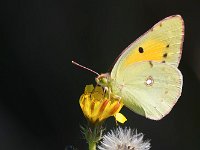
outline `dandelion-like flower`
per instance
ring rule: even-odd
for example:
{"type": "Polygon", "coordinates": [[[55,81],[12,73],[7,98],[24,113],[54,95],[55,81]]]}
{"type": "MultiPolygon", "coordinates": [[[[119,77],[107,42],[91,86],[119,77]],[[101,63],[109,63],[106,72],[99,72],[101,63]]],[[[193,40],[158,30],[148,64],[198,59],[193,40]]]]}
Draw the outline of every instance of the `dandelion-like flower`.
{"type": "Polygon", "coordinates": [[[93,85],[88,85],[85,87],[85,91],[84,94],[81,95],[79,102],[82,110],[85,116],[89,121],[90,122],[94,124],[104,121],[106,119],[111,116],[114,116],[118,122],[123,123],[127,120],[124,116],[120,113],[119,112],[123,106],[123,104],[120,100],[109,97],[108,93],[104,92],[102,88],[103,87],[97,86],[94,89],[93,85]]]}
{"type": "Polygon", "coordinates": [[[79,102],[84,115],[88,121],[88,125],[85,127],[81,126],[82,132],[85,138],[89,145],[89,150],[96,150],[96,145],[102,137],[103,128],[102,125],[104,121],[105,120],[109,117],[114,116],[118,122],[123,123],[127,120],[124,116],[120,113],[119,112],[123,106],[123,102],[118,99],[116,99],[110,96],[108,92],[104,91],[102,87],[100,86],[96,86],[95,89],[93,85],[87,85],[84,92],[81,96],[79,102]]]}
{"type": "Polygon", "coordinates": [[[123,128],[119,127],[115,130],[112,130],[105,135],[104,134],[103,138],[101,142],[101,145],[98,146],[99,150],[148,150],[151,148],[150,143],[149,141],[143,141],[143,134],[141,133],[137,133],[137,130],[132,130],[129,128],[121,129],[123,128]]]}

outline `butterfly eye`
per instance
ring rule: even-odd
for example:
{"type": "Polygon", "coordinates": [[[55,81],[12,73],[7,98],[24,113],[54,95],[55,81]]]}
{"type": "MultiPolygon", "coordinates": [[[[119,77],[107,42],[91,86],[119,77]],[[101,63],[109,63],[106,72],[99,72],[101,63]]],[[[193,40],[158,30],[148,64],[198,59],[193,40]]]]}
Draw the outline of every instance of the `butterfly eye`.
{"type": "Polygon", "coordinates": [[[107,84],[107,79],[106,78],[102,78],[102,83],[107,84]]]}
{"type": "Polygon", "coordinates": [[[108,80],[106,77],[102,76],[99,76],[96,78],[95,79],[98,85],[105,86],[103,87],[107,86],[108,80]]]}

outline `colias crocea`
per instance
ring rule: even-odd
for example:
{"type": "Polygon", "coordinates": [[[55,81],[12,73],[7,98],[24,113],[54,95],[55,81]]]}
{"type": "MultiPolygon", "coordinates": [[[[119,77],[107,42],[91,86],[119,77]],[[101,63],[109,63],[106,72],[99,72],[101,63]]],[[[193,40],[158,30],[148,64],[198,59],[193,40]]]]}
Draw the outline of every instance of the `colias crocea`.
{"type": "Polygon", "coordinates": [[[181,72],[177,68],[179,64],[181,56],[184,37],[184,23],[182,18],[179,14],[165,18],[156,24],[148,31],[127,47],[121,54],[118,58],[111,72],[112,73],[108,73],[99,75],[96,79],[97,84],[98,84],[109,90],[112,94],[118,96],[122,100],[126,107],[139,114],[147,118],[155,120],[159,120],[169,113],[177,101],[180,96],[182,91],[183,79],[181,72]]]}
{"type": "Polygon", "coordinates": [[[183,79],[182,75],[178,68],[181,57],[184,38],[184,21],[180,15],[175,15],[166,18],[157,23],[153,27],[132,43],[123,51],[117,59],[110,73],[100,74],[100,75],[96,72],[77,63],[72,61],[73,63],[94,73],[98,75],[95,79],[98,85],[100,85],[104,88],[113,96],[122,100],[126,107],[138,114],[139,114],[153,120],[160,120],[169,113],[177,101],[180,96],[182,91],[183,79]]]}

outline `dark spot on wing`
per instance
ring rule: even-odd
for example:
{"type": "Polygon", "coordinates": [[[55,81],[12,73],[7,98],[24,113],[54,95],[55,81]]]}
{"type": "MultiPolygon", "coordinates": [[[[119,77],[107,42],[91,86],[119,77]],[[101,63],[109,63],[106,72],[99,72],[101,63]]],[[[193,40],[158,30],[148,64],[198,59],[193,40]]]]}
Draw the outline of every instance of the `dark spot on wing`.
{"type": "Polygon", "coordinates": [[[143,53],[144,51],[145,50],[141,47],[138,48],[140,49],[138,49],[140,53],[143,53]]]}
{"type": "Polygon", "coordinates": [[[165,61],[162,61],[162,63],[165,63],[165,61]]]}
{"type": "Polygon", "coordinates": [[[152,61],[149,61],[150,66],[153,67],[152,61]]]}
{"type": "Polygon", "coordinates": [[[163,54],[163,57],[166,58],[167,57],[167,53],[163,54]]]}
{"type": "Polygon", "coordinates": [[[169,44],[165,47],[169,48],[169,44]]]}

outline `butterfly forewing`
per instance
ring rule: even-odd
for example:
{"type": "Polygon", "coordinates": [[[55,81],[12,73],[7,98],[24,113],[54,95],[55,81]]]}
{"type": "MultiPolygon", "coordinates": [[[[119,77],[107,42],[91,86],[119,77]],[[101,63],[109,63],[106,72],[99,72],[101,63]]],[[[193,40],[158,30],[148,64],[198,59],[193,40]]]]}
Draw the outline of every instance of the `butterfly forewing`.
{"type": "Polygon", "coordinates": [[[119,73],[129,65],[138,62],[152,60],[150,61],[155,61],[168,64],[173,65],[177,67],[179,63],[181,56],[182,47],[184,34],[184,24],[182,18],[178,15],[174,15],[176,16],[171,16],[166,18],[159,22],[155,25],[148,31],[134,42],[127,47],[121,54],[113,68],[112,73],[111,71],[111,76],[115,76],[118,72],[119,73]]]}

